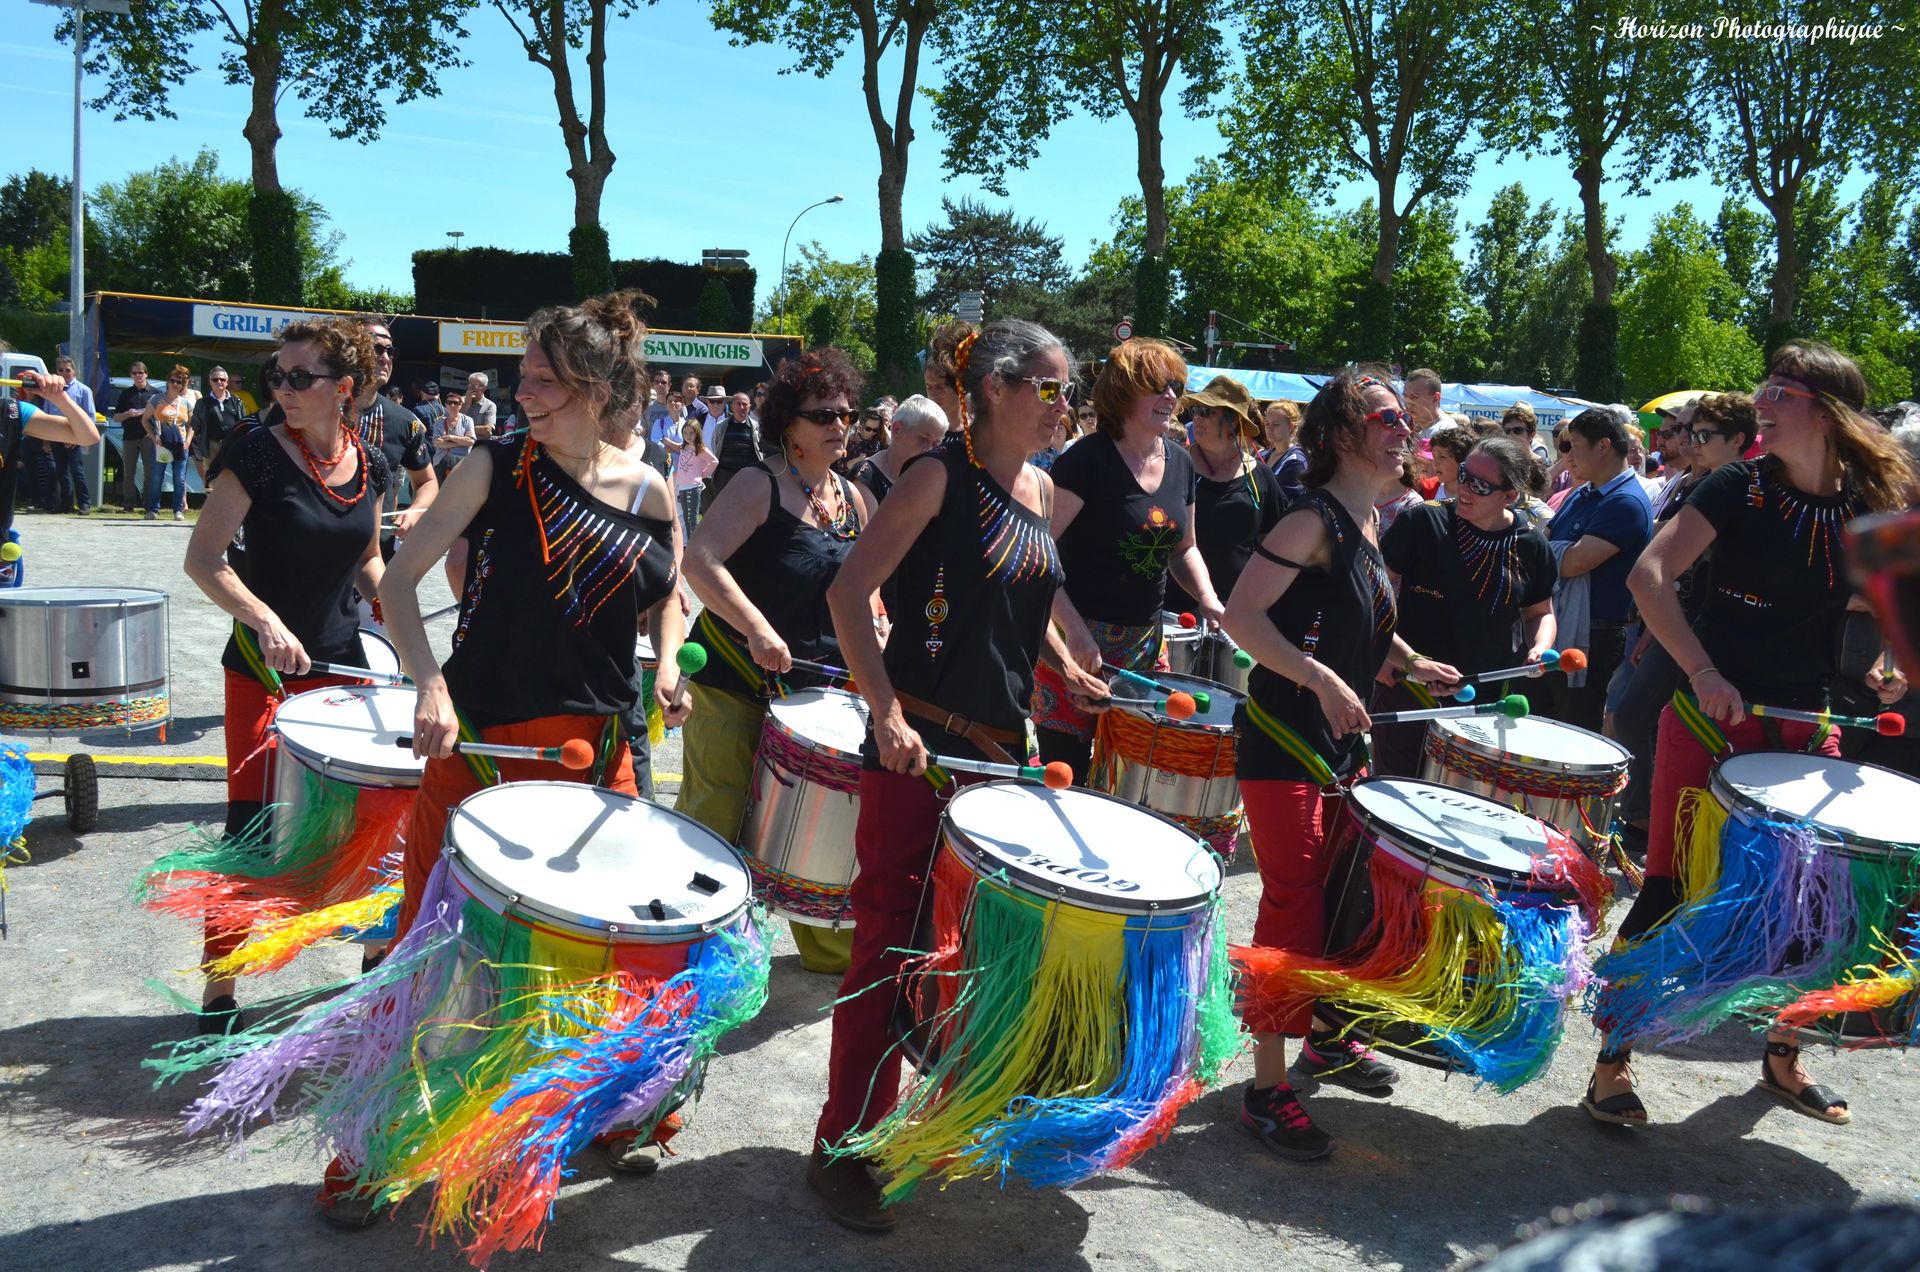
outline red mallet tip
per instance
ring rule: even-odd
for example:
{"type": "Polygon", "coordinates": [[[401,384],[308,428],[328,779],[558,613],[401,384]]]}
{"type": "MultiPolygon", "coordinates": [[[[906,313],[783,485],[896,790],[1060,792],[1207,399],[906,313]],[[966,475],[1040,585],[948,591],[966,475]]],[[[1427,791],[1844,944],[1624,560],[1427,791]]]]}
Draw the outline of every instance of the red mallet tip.
{"type": "Polygon", "coordinates": [[[1889,737],[1900,737],[1904,735],[1906,724],[1904,717],[1896,713],[1886,712],[1878,715],[1875,719],[1875,730],[1879,735],[1889,737]]]}
{"type": "Polygon", "coordinates": [[[1192,612],[1183,612],[1178,615],[1178,625],[1184,629],[1192,629],[1198,627],[1198,619],[1192,612]]]}
{"type": "Polygon", "coordinates": [[[594,757],[593,747],[586,740],[577,738],[566,741],[560,748],[560,761],[563,767],[572,770],[585,770],[592,765],[594,757]]]}
{"type": "Polygon", "coordinates": [[[1063,761],[1055,761],[1047,764],[1043,770],[1042,783],[1049,790],[1064,790],[1071,786],[1073,778],[1072,768],[1063,761]]]}
{"type": "Polygon", "coordinates": [[[1197,701],[1193,695],[1183,691],[1170,694],[1166,701],[1166,714],[1175,720],[1183,720],[1192,717],[1198,709],[1197,701]]]}
{"type": "Polygon", "coordinates": [[[1557,666],[1559,670],[1571,673],[1584,671],[1588,665],[1587,655],[1583,651],[1575,649],[1561,651],[1557,666]]]}

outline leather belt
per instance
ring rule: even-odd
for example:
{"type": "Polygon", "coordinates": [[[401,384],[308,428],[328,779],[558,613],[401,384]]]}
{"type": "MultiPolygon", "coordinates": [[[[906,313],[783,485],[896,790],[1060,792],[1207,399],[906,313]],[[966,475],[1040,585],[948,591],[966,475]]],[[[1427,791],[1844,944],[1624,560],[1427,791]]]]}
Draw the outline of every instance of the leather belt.
{"type": "Polygon", "coordinates": [[[945,732],[964,739],[976,747],[992,762],[1015,764],[1021,763],[1005,747],[1011,744],[1024,742],[1024,735],[1016,731],[990,727],[955,712],[947,711],[895,689],[894,696],[906,713],[936,725],[945,732]]]}

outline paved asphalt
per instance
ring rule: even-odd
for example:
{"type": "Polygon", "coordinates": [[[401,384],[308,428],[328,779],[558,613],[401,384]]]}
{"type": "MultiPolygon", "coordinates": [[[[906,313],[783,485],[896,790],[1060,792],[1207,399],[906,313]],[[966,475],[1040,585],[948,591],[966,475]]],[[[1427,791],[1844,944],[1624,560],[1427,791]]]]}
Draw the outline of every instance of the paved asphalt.
{"type": "MultiPolygon", "coordinates": [[[[1916,1200],[1920,1081],[1904,1053],[1812,1054],[1816,1074],[1852,1099],[1856,1124],[1836,1129],[1797,1115],[1754,1089],[1760,1043],[1734,1028],[1641,1063],[1641,1089],[1657,1123],[1643,1133],[1604,1131],[1577,1109],[1594,1043],[1583,1019],[1545,1078],[1505,1098],[1416,1068],[1387,1102],[1331,1091],[1309,1098],[1317,1119],[1341,1141],[1331,1160],[1305,1167],[1270,1159],[1235,1123],[1244,1058],[1136,1168],[1060,1193],[971,1182],[921,1193],[891,1237],[857,1238],[826,1221],[803,1182],[804,1154],[823,1091],[832,982],[802,970],[783,932],[767,1011],[727,1039],[678,1155],[650,1180],[612,1177],[598,1158],[583,1157],[557,1205],[544,1252],[499,1257],[495,1269],[624,1267],[833,1269],[1150,1268],[1260,1269],[1445,1268],[1556,1208],[1609,1193],[1659,1198],[1677,1191],[1764,1209],[1916,1200]]],[[[0,1269],[105,1272],[139,1269],[452,1269],[466,1266],[452,1247],[426,1248],[407,1218],[358,1235],[332,1232],[310,1213],[320,1163],[266,1131],[243,1157],[179,1134],[188,1087],[153,1088],[139,1061],[190,1026],[148,982],[190,992],[198,943],[188,924],[148,914],[127,899],[139,871],[196,825],[222,821],[220,771],[178,766],[103,766],[100,828],[76,839],[48,800],[27,833],[33,861],[8,871],[10,935],[0,952],[0,1269]]],[[[111,759],[222,755],[218,656],[227,622],[181,574],[186,526],[28,515],[20,520],[32,583],[155,586],[171,593],[174,724],[168,743],[86,740],[84,750],[111,759]]],[[[345,974],[357,953],[322,949],[245,997],[345,974]]],[[[1228,923],[1236,939],[1249,933],[1259,887],[1245,859],[1227,879],[1228,923]]],[[[423,594],[428,611],[451,603],[437,576],[423,594]]],[[[660,772],[679,770],[677,739],[659,757],[660,772]]],[[[35,741],[34,749],[65,753],[75,743],[35,741]]],[[[431,624],[443,649],[451,620],[431,624]]]]}

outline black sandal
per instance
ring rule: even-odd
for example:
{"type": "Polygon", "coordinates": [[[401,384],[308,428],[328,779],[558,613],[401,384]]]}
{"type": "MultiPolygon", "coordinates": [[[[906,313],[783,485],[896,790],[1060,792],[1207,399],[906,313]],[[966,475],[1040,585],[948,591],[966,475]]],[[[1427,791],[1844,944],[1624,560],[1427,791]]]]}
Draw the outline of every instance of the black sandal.
{"type": "MultiPolygon", "coordinates": [[[[1630,1127],[1645,1127],[1648,1123],[1647,1110],[1637,1094],[1631,1090],[1610,1096],[1603,1100],[1596,1099],[1597,1080],[1597,1076],[1591,1078],[1581,1106],[1593,1121],[1601,1124],[1630,1127]]],[[[1630,1053],[1624,1047],[1618,1052],[1603,1052],[1595,1063],[1600,1064],[1620,1063],[1623,1067],[1630,1061],[1630,1053]]]]}
{"type": "Polygon", "coordinates": [[[1852,1120],[1848,1103],[1823,1085],[1811,1083],[1796,1093],[1774,1078],[1770,1062],[1771,1057],[1788,1058],[1790,1071],[1802,1050],[1798,1044],[1784,1043],[1768,1040],[1762,1062],[1761,1087],[1782,1100],[1795,1111],[1830,1124],[1847,1124],[1852,1120]],[[1828,1112],[1834,1106],[1842,1111],[1837,1115],[1828,1112]]]}

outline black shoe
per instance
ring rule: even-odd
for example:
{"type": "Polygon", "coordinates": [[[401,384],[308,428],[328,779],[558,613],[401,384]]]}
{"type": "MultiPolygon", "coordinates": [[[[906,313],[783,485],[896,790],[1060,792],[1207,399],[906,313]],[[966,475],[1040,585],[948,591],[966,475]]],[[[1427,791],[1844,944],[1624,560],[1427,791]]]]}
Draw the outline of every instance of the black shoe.
{"type": "Polygon", "coordinates": [[[1240,1119],[1242,1125],[1276,1155],[1293,1161],[1311,1161],[1327,1156],[1333,1148],[1332,1138],[1314,1124],[1290,1086],[1278,1086],[1262,1091],[1250,1086],[1244,1096],[1240,1119]]]}
{"type": "Polygon", "coordinates": [[[363,954],[360,970],[361,975],[366,975],[379,967],[386,956],[387,951],[383,949],[377,954],[363,954]]]}
{"type": "Polygon", "coordinates": [[[884,1206],[881,1188],[865,1160],[852,1157],[830,1157],[823,1148],[815,1146],[807,1170],[807,1184],[822,1200],[829,1216],[839,1224],[856,1232],[876,1234],[892,1231],[896,1224],[896,1215],[884,1206]]]}
{"type": "Polygon", "coordinates": [[[1326,1082],[1366,1094],[1378,1095],[1388,1093],[1401,1076],[1397,1068],[1381,1061],[1374,1052],[1356,1039],[1329,1034],[1312,1034],[1289,1070],[1295,1079],[1305,1082],[1326,1082]]]}
{"type": "Polygon", "coordinates": [[[201,1006],[197,1019],[197,1033],[202,1036],[230,1034],[241,1032],[245,1028],[244,1019],[233,995],[223,995],[201,1006]]]}

